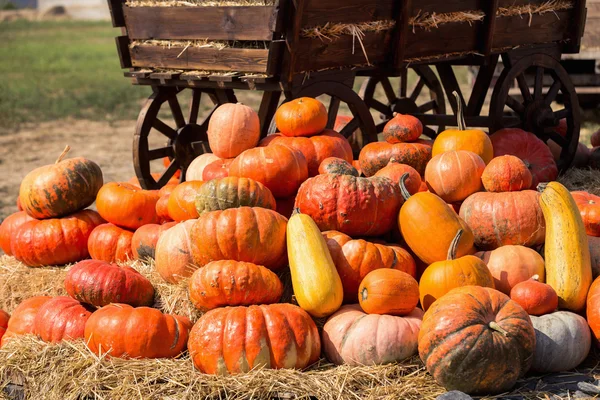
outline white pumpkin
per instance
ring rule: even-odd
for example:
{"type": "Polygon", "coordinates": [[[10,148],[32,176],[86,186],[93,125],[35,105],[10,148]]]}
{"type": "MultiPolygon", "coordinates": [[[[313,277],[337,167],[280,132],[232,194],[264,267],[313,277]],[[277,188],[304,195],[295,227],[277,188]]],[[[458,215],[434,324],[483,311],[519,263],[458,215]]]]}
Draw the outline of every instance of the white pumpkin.
{"type": "Polygon", "coordinates": [[[191,162],[186,171],[186,181],[198,180],[202,181],[202,175],[205,167],[209,164],[216,161],[221,159],[215,155],[211,153],[204,153],[197,157],[191,162]]]}
{"type": "Polygon", "coordinates": [[[591,348],[591,336],[589,326],[584,318],[574,313],[565,311],[560,311],[538,317],[530,315],[536,335],[536,346],[531,371],[543,373],[565,371],[575,368],[585,360],[591,348]]]}

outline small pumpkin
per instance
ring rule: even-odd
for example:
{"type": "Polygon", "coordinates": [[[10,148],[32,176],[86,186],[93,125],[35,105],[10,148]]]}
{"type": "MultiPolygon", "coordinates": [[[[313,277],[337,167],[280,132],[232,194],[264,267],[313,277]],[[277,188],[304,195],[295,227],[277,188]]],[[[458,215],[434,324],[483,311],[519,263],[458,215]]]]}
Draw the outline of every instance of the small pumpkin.
{"type": "Polygon", "coordinates": [[[423,311],[417,308],[404,317],[398,316],[370,314],[365,314],[358,304],[353,305],[345,305],[328,319],[323,328],[322,340],[324,352],[328,360],[337,365],[347,364],[352,366],[375,365],[399,362],[416,354],[418,334],[420,329],[423,316],[423,311]]]}
{"type": "Polygon", "coordinates": [[[10,315],[6,312],[5,311],[0,309],[0,343],[5,334],[7,330],[10,317],[10,315]]]}
{"type": "Polygon", "coordinates": [[[207,132],[209,145],[213,153],[220,158],[235,158],[243,152],[256,146],[260,138],[260,121],[257,113],[251,108],[240,103],[226,103],[219,106],[212,115],[209,122],[207,132]]]}
{"type": "Polygon", "coordinates": [[[74,265],[67,273],[64,284],[66,292],[73,298],[81,302],[99,307],[112,303],[125,303],[134,306],[149,306],[153,304],[154,298],[154,288],[148,279],[129,266],[119,267],[118,265],[96,260],[84,260],[74,265]]]}
{"type": "Polygon", "coordinates": [[[229,159],[221,159],[214,161],[206,166],[203,171],[202,178],[201,180],[205,182],[210,180],[215,179],[223,178],[229,176],[229,168],[234,159],[233,157],[229,159]]]}
{"type": "Polygon", "coordinates": [[[359,156],[359,160],[362,173],[368,177],[375,175],[376,172],[388,165],[392,158],[398,162],[413,167],[420,175],[424,174],[426,166],[432,156],[432,149],[429,145],[417,143],[402,143],[392,144],[385,142],[373,142],[364,146],[360,152],[359,156]]]}
{"type": "Polygon", "coordinates": [[[0,225],[0,248],[7,255],[12,256],[11,243],[18,230],[21,226],[27,222],[35,220],[31,217],[24,211],[20,211],[10,215],[4,219],[0,225]]]}
{"type": "Polygon", "coordinates": [[[600,196],[597,196],[584,191],[577,191],[573,192],[570,192],[577,205],[583,221],[587,235],[599,237],[600,235],[600,196]]]}
{"type": "Polygon", "coordinates": [[[412,167],[405,164],[397,163],[395,159],[391,159],[388,165],[378,171],[374,176],[386,177],[396,183],[397,182],[399,183],[402,177],[407,172],[408,176],[405,181],[405,185],[408,191],[411,195],[418,192],[423,182],[418,172],[412,167]]]}
{"type": "Polygon", "coordinates": [[[358,297],[361,308],[368,314],[385,314],[402,316],[411,313],[415,308],[419,301],[419,287],[417,282],[413,277],[406,273],[395,269],[378,269],[372,271],[365,276],[360,285],[358,291],[358,297]]]}
{"type": "Polygon", "coordinates": [[[161,225],[155,224],[147,224],[137,229],[132,236],[132,250],[134,258],[140,260],[154,259],[156,246],[159,238],[163,232],[177,224],[176,222],[169,222],[161,225]]]}
{"type": "Polygon", "coordinates": [[[425,180],[430,191],[436,194],[448,203],[460,202],[464,200],[470,195],[481,190],[482,186],[481,177],[485,168],[485,164],[481,157],[474,153],[469,151],[460,150],[458,151],[448,151],[435,156],[431,160],[427,165],[425,172],[425,180]]]}
{"type": "Polygon", "coordinates": [[[143,190],[127,183],[109,182],[103,186],[98,193],[96,204],[99,213],[105,220],[123,228],[134,230],[146,224],[157,222],[156,208],[156,204],[159,198],[158,191],[143,190]]]}
{"type": "Polygon", "coordinates": [[[59,296],[51,299],[44,303],[39,309],[35,317],[33,325],[33,331],[42,341],[50,343],[57,343],[66,340],[76,340],[84,337],[84,330],[87,321],[94,311],[92,307],[66,296],[59,296]]]}
{"type": "Polygon", "coordinates": [[[27,174],[21,183],[19,194],[20,203],[26,212],[32,217],[38,219],[62,217],[74,213],[87,207],[93,203],[99,190],[103,184],[103,178],[101,169],[96,163],[81,157],[64,160],[62,159],[70,149],[68,145],[55,163],[37,168],[27,174]]]}
{"type": "Polygon", "coordinates": [[[188,220],[180,223],[165,231],[160,236],[156,245],[155,254],[155,267],[161,278],[170,283],[177,283],[183,279],[191,276],[198,266],[194,265],[191,253],[190,231],[196,220],[188,220]]]}
{"type": "Polygon", "coordinates": [[[328,157],[323,160],[319,166],[318,173],[321,174],[325,174],[329,173],[333,174],[359,176],[359,174],[355,167],[352,164],[345,160],[337,157],[328,157]]]}
{"type": "Polygon", "coordinates": [[[85,327],[85,341],[88,347],[94,354],[101,355],[107,354],[112,357],[131,358],[173,358],[185,351],[188,338],[192,323],[187,317],[163,313],[156,309],[145,307],[139,307],[135,308],[129,305],[116,303],[107,305],[96,311],[89,319],[85,327]]]}
{"type": "Polygon", "coordinates": [[[551,313],[558,308],[558,296],[551,286],[539,281],[539,275],[535,275],[530,279],[517,284],[510,290],[510,298],[514,301],[521,305],[528,314],[538,316],[551,313]]]}
{"type": "Polygon", "coordinates": [[[202,373],[222,375],[247,372],[252,369],[261,367],[278,369],[283,368],[305,368],[318,360],[321,352],[321,343],[316,325],[307,313],[299,307],[291,304],[271,304],[245,307],[228,307],[214,309],[204,314],[192,328],[188,343],[189,352],[195,367],[202,373]]]}
{"type": "Polygon", "coordinates": [[[525,190],[531,188],[532,180],[532,176],[530,171],[522,160],[512,155],[506,155],[494,158],[486,167],[481,177],[484,188],[489,192],[504,192],[525,190]]]}
{"type": "Polygon", "coordinates": [[[35,317],[41,306],[51,299],[53,297],[47,296],[36,296],[24,300],[15,308],[10,319],[9,319],[6,331],[0,342],[0,347],[4,346],[10,339],[22,335],[29,334],[33,334],[35,317]]]}
{"type": "Polygon", "coordinates": [[[213,162],[221,159],[213,153],[204,153],[195,158],[190,164],[186,170],[185,177],[187,181],[192,181],[194,180],[199,181],[203,181],[203,174],[205,167],[213,162]]]}
{"type": "Polygon", "coordinates": [[[212,180],[205,183],[198,191],[195,203],[196,209],[199,214],[206,212],[236,208],[244,206],[255,207],[259,207],[276,210],[276,202],[270,190],[261,183],[249,178],[227,177],[225,178],[212,180]]]}
{"type": "Polygon", "coordinates": [[[468,255],[457,258],[456,253],[457,246],[463,234],[463,230],[459,230],[448,249],[447,260],[435,262],[426,268],[420,280],[419,286],[420,300],[423,308],[426,312],[435,301],[439,299],[454,288],[465,286],[474,285],[485,287],[494,288],[494,281],[491,273],[483,261],[472,255],[468,255]]]}
{"type": "Polygon", "coordinates": [[[106,223],[98,226],[93,230],[89,236],[87,246],[90,255],[92,259],[105,261],[109,263],[124,262],[133,259],[132,241],[133,237],[133,232],[121,228],[110,223],[106,223]]]}
{"type": "Polygon", "coordinates": [[[391,144],[406,142],[412,142],[418,139],[423,134],[423,126],[420,120],[411,115],[407,115],[396,113],[392,119],[387,122],[383,129],[383,137],[385,141],[391,144]]]}
{"type": "Polygon", "coordinates": [[[323,103],[316,99],[307,97],[302,97],[282,104],[277,110],[274,117],[277,128],[283,135],[292,137],[301,136],[311,136],[319,133],[325,129],[328,119],[327,111],[323,103]]]}
{"type": "Polygon", "coordinates": [[[196,198],[204,182],[200,181],[188,181],[180,184],[173,190],[169,197],[167,207],[170,218],[177,222],[192,219],[196,219],[199,215],[195,205],[196,198]]]}
{"type": "MultiPolygon", "coordinates": [[[[156,214],[158,223],[170,222],[173,221],[168,212],[168,207],[169,199],[170,195],[164,195],[159,198],[156,204],[155,209],[156,214]]],[[[146,225],[141,225],[144,226],[146,225]]]]}

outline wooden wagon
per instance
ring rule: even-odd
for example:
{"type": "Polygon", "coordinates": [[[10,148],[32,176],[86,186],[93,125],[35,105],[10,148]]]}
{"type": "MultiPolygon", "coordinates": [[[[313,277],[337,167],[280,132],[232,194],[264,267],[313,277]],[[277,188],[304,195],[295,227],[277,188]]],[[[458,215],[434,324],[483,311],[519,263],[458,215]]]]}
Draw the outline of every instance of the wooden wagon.
{"type": "Polygon", "coordinates": [[[377,135],[394,112],[414,114],[426,125],[425,134],[432,138],[446,126],[456,125],[457,100],[451,95],[455,90],[466,104],[465,118],[469,126],[486,128],[493,132],[504,127],[523,127],[544,140],[552,139],[562,147],[559,168],[564,169],[574,156],[579,136],[579,108],[577,96],[569,76],[559,61],[563,53],[578,53],[585,23],[586,0],[350,0],[227,0],[219,2],[206,0],[109,0],[113,24],[122,29],[122,36],[116,38],[121,64],[136,84],[152,86],[153,92],[139,115],[133,146],[135,170],[143,188],[156,188],[164,185],[180,168],[183,172],[196,156],[209,150],[206,131],[211,112],[221,103],[235,102],[240,90],[255,90],[263,92],[259,110],[262,136],[272,132],[273,115],[280,102],[303,96],[328,96],[329,127],[333,127],[341,105],[345,105],[353,116],[340,132],[347,137],[352,137],[357,152],[365,143],[377,140],[377,135]],[[465,100],[453,67],[459,65],[479,66],[474,88],[465,100]],[[488,115],[480,115],[498,64],[504,67],[493,87],[488,115]],[[170,163],[158,179],[151,174],[151,161],[168,157],[170,163]],[[153,131],[165,137],[168,145],[156,148],[149,145],[149,136],[153,131]],[[214,107],[201,117],[199,104],[204,95],[210,99],[214,107]],[[190,108],[185,115],[178,101],[190,91],[190,108]],[[563,117],[567,123],[566,136],[558,134],[555,128],[563,117]],[[358,95],[353,89],[355,79],[361,76],[367,77],[358,95]],[[418,79],[409,91],[408,70],[414,71],[418,79]],[[565,104],[557,110],[551,108],[559,95],[565,104]],[[520,88],[521,96],[508,95],[514,85],[520,88]],[[384,93],[386,100],[377,99],[376,93],[384,93]],[[526,74],[533,73],[533,81],[526,79],[526,74]]]}

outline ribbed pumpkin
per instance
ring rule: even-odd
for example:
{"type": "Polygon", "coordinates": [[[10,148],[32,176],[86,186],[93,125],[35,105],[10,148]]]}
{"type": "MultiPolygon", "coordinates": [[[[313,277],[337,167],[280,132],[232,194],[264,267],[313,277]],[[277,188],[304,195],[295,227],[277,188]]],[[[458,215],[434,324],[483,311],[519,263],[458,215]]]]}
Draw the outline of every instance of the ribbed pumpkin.
{"type": "Polygon", "coordinates": [[[531,279],[526,280],[515,285],[510,292],[510,298],[521,306],[528,314],[538,316],[550,313],[556,310],[558,306],[558,296],[551,286],[539,281],[538,275],[534,275],[531,279]]]}
{"type": "Polygon", "coordinates": [[[489,192],[503,192],[524,190],[530,188],[532,183],[532,176],[530,171],[522,160],[512,155],[506,155],[494,158],[486,167],[481,177],[484,188],[489,192]]]}
{"type": "Polygon", "coordinates": [[[5,334],[7,330],[10,317],[10,315],[6,312],[4,310],[0,310],[0,343],[5,334]]]}
{"type": "Polygon", "coordinates": [[[201,180],[206,182],[210,180],[215,179],[223,178],[229,176],[229,170],[230,166],[234,159],[233,157],[229,159],[221,159],[214,161],[206,166],[203,171],[202,178],[201,180]]]}
{"type": "Polygon", "coordinates": [[[427,165],[425,172],[425,180],[430,191],[449,203],[461,202],[470,195],[481,190],[482,186],[481,179],[482,174],[485,168],[485,162],[476,154],[469,151],[460,150],[458,151],[448,151],[433,157],[427,165]]]}
{"type": "Polygon", "coordinates": [[[160,276],[167,282],[172,283],[177,283],[183,279],[192,275],[198,266],[194,265],[191,253],[190,230],[197,220],[189,220],[180,223],[164,232],[159,238],[155,251],[155,267],[160,276]]]}
{"type": "Polygon", "coordinates": [[[350,175],[358,177],[359,174],[355,167],[349,162],[343,159],[336,157],[328,157],[321,162],[318,169],[318,174],[328,174],[326,173],[345,175],[350,175]]]}
{"type": "Polygon", "coordinates": [[[384,243],[385,245],[393,250],[395,254],[395,260],[391,268],[404,272],[415,278],[417,277],[417,268],[416,261],[409,251],[397,245],[386,243],[384,243]]]}
{"type": "Polygon", "coordinates": [[[494,288],[494,280],[489,270],[483,261],[472,255],[468,255],[457,258],[456,253],[457,246],[463,234],[463,230],[459,230],[448,249],[447,260],[435,262],[426,268],[420,279],[419,285],[419,289],[421,305],[426,312],[432,304],[454,288],[465,286],[474,285],[485,287],[494,288]]]}
{"type": "Polygon", "coordinates": [[[230,175],[240,177],[250,178],[262,183],[271,190],[272,194],[276,197],[288,197],[295,193],[299,187],[308,177],[308,170],[306,158],[301,152],[282,145],[273,144],[265,147],[254,148],[246,151],[239,155],[232,163],[230,167],[230,175]]]}
{"type": "Polygon", "coordinates": [[[405,181],[405,185],[408,191],[411,195],[418,192],[422,182],[421,176],[419,174],[413,167],[405,164],[397,163],[395,159],[391,159],[388,165],[378,171],[374,176],[386,177],[395,183],[399,184],[402,177],[405,173],[408,173],[408,177],[405,181]]]}
{"type": "Polygon", "coordinates": [[[446,260],[448,251],[457,231],[461,228],[464,232],[456,249],[456,257],[476,253],[473,244],[473,234],[465,222],[437,195],[427,192],[420,192],[411,196],[406,189],[403,180],[400,187],[406,201],[399,212],[398,222],[404,239],[412,251],[423,261],[427,264],[446,260]],[[436,240],[430,240],[431,232],[436,232],[436,240]]]}
{"type": "Polygon", "coordinates": [[[482,192],[471,195],[462,203],[459,214],[473,231],[476,246],[482,250],[492,250],[505,245],[520,245],[528,247],[533,247],[544,243],[546,226],[539,202],[539,194],[531,189],[517,192],[489,193],[482,192]]]}
{"type": "Polygon", "coordinates": [[[191,227],[190,234],[190,246],[193,259],[197,266],[201,267],[212,261],[223,260],[232,260],[250,262],[259,265],[263,265],[272,270],[276,270],[284,266],[287,258],[286,251],[286,231],[287,219],[274,211],[258,207],[242,207],[230,209],[214,211],[202,214],[191,227]]]}
{"type": "Polygon", "coordinates": [[[147,224],[137,229],[132,236],[132,252],[135,259],[141,260],[154,259],[155,257],[155,251],[158,240],[163,232],[177,224],[176,222],[169,222],[161,225],[155,224],[147,224]]]}
{"type": "Polygon", "coordinates": [[[227,177],[225,178],[212,180],[205,183],[198,191],[195,204],[199,214],[206,212],[236,208],[244,206],[255,207],[260,207],[275,210],[276,206],[275,199],[269,189],[261,183],[249,178],[227,177]]]}
{"type": "Polygon", "coordinates": [[[397,184],[386,178],[378,177],[364,178],[347,175],[340,175],[324,174],[308,179],[300,188],[296,197],[295,208],[299,208],[302,213],[311,216],[321,230],[337,230],[352,236],[379,236],[385,234],[393,228],[397,214],[402,203],[402,198],[397,184]]]}
{"type": "Polygon", "coordinates": [[[213,153],[220,158],[234,158],[246,150],[256,146],[260,138],[260,121],[257,113],[251,108],[240,103],[225,103],[218,107],[211,116],[208,126],[207,132],[209,145],[213,153]]]}
{"type": "Polygon", "coordinates": [[[448,390],[459,390],[470,394],[481,393],[490,394],[508,391],[530,368],[535,348],[535,333],[529,316],[519,305],[500,292],[493,289],[476,286],[465,286],[453,290],[440,299],[425,313],[419,336],[419,354],[428,371],[438,383],[448,390]]]}
{"type": "Polygon", "coordinates": [[[45,296],[36,296],[24,300],[15,308],[8,323],[6,331],[0,342],[0,347],[4,346],[10,339],[22,335],[33,333],[35,317],[41,306],[51,299],[53,297],[45,296]]]}
{"type": "Polygon", "coordinates": [[[110,223],[106,223],[96,227],[89,236],[87,246],[90,255],[92,259],[105,261],[109,263],[123,262],[134,259],[132,247],[133,232],[121,228],[110,223]]]}
{"type": "Polygon", "coordinates": [[[412,142],[418,139],[423,134],[423,126],[420,120],[411,115],[395,114],[392,119],[387,122],[383,130],[383,137],[386,142],[392,144],[406,142],[412,142]]]}
{"type": "Polygon", "coordinates": [[[275,122],[278,130],[286,136],[294,137],[299,136],[311,136],[319,133],[325,129],[328,119],[327,111],[324,105],[317,99],[306,97],[302,97],[282,104],[277,110],[275,114],[275,122]]]}
{"type": "Polygon", "coordinates": [[[154,296],[154,288],[150,281],[133,268],[126,266],[122,267],[102,261],[94,260],[84,260],[74,265],[68,272],[64,283],[65,289],[70,296],[78,301],[99,307],[112,303],[125,303],[134,306],[149,306],[153,304],[154,296]]]}
{"type": "Polygon", "coordinates": [[[51,299],[44,303],[39,309],[35,317],[33,327],[33,331],[42,341],[50,343],[57,343],[64,340],[76,340],[84,337],[84,331],[86,323],[88,319],[94,311],[92,307],[66,296],[59,296],[51,299]]]}
{"type": "Polygon", "coordinates": [[[16,231],[11,241],[11,252],[16,259],[31,267],[36,267],[54,265],[61,265],[79,261],[89,257],[88,246],[88,239],[95,228],[104,222],[97,212],[90,210],[84,210],[63,218],[40,220],[32,220],[21,225],[16,231]]]}
{"type": "Polygon", "coordinates": [[[278,302],[283,292],[283,286],[277,275],[265,267],[250,263],[227,260],[213,261],[193,273],[188,284],[190,300],[196,308],[205,311],[224,306],[244,306],[256,304],[269,304],[278,302]]]}
{"type": "Polygon", "coordinates": [[[109,182],[102,187],[98,193],[96,201],[96,206],[100,215],[106,220],[120,227],[134,230],[143,225],[157,222],[156,208],[156,204],[159,198],[158,191],[143,190],[127,183],[109,182]]]}
{"type": "Polygon", "coordinates": [[[31,217],[24,211],[20,211],[10,215],[4,219],[0,226],[0,248],[6,254],[10,256],[12,255],[11,245],[12,241],[18,230],[21,226],[27,222],[34,220],[35,219],[31,217]]]}
{"type": "Polygon", "coordinates": [[[170,195],[167,206],[169,215],[174,221],[183,221],[198,218],[199,215],[195,205],[196,198],[204,182],[200,181],[189,181],[182,183],[175,188],[170,195]]]}
{"type": "Polygon", "coordinates": [[[537,275],[540,282],[545,282],[545,268],[543,258],[533,249],[518,245],[505,245],[491,251],[479,252],[474,255],[478,257],[486,264],[494,279],[495,288],[505,294],[510,295],[512,288],[517,284],[531,278],[532,276],[537,275]]]}
{"type": "Polygon", "coordinates": [[[85,341],[89,349],[95,354],[100,355],[107,354],[113,357],[130,358],[173,358],[185,351],[192,323],[187,317],[169,314],[163,314],[159,310],[147,307],[134,308],[129,305],[116,303],[107,305],[96,311],[89,319],[85,327],[85,341]]]}
{"type": "Polygon", "coordinates": [[[220,160],[220,158],[212,153],[204,153],[195,158],[190,164],[186,170],[186,181],[192,181],[194,180],[199,181],[203,180],[203,172],[207,165],[208,165],[215,161],[220,160]]]}
{"type": "Polygon", "coordinates": [[[395,269],[377,269],[367,274],[360,284],[358,292],[359,303],[361,307],[366,313],[371,314],[407,315],[413,311],[419,301],[419,287],[417,282],[413,277],[406,273],[395,269]]]}
{"type": "Polygon", "coordinates": [[[340,134],[332,130],[325,130],[319,134],[309,138],[303,137],[288,137],[277,134],[270,135],[260,141],[259,146],[267,146],[275,144],[286,146],[301,152],[306,158],[309,176],[314,176],[319,174],[319,167],[323,160],[329,157],[337,157],[345,160],[351,162],[353,158],[352,149],[347,139],[340,134]]]}
{"type": "Polygon", "coordinates": [[[572,196],[576,203],[581,215],[587,235],[599,237],[600,235],[600,197],[583,191],[576,191],[571,193],[572,196]]]}
{"type": "Polygon", "coordinates": [[[323,328],[322,340],[324,352],[327,358],[336,365],[346,364],[354,366],[376,365],[402,361],[416,354],[418,336],[424,312],[417,307],[409,314],[403,317],[386,315],[365,314],[357,304],[344,306],[327,320],[323,328]]]}
{"type": "Polygon", "coordinates": [[[93,203],[99,190],[103,184],[102,172],[99,166],[92,161],[79,157],[62,161],[62,159],[68,150],[68,146],[55,163],[37,168],[27,174],[21,182],[19,196],[21,205],[30,216],[39,219],[60,217],[74,213],[87,207],[93,203]]]}
{"type": "Polygon", "coordinates": [[[368,177],[375,175],[376,172],[388,165],[392,158],[400,163],[409,165],[415,169],[419,174],[423,174],[426,166],[432,156],[432,148],[428,145],[417,143],[402,143],[392,144],[385,142],[372,142],[363,147],[359,155],[360,166],[363,174],[368,177]]]}
{"type": "Polygon", "coordinates": [[[189,352],[195,367],[202,373],[224,375],[231,373],[242,373],[261,367],[278,369],[283,368],[305,368],[318,360],[321,352],[321,343],[316,325],[305,311],[293,304],[273,304],[257,306],[217,308],[206,313],[199,319],[191,330],[188,344],[189,352]]]}
{"type": "Polygon", "coordinates": [[[512,155],[521,159],[528,167],[532,175],[532,184],[531,189],[535,189],[540,182],[547,182],[555,180],[558,175],[558,170],[551,152],[547,145],[533,134],[520,129],[512,128],[510,129],[503,129],[495,133],[491,136],[494,152],[494,157],[506,155],[512,155]]]}

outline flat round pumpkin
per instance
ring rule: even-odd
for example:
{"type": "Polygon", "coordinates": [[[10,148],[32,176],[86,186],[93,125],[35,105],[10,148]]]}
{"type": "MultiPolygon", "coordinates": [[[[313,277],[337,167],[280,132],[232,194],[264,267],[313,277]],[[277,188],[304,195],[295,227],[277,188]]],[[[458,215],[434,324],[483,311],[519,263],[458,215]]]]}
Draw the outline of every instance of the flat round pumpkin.
{"type": "Polygon", "coordinates": [[[110,182],[103,186],[98,193],[96,204],[99,213],[104,219],[113,224],[123,228],[134,230],[146,224],[157,222],[156,209],[156,204],[159,198],[158,191],[144,190],[128,183],[110,182]]]}
{"type": "Polygon", "coordinates": [[[261,183],[249,178],[227,177],[225,178],[212,180],[207,182],[199,189],[195,202],[196,208],[199,214],[206,212],[236,208],[244,206],[255,207],[259,207],[276,210],[276,202],[270,190],[261,183]]]}
{"type": "Polygon", "coordinates": [[[409,165],[415,169],[420,175],[424,174],[426,165],[432,157],[431,146],[419,143],[400,143],[392,144],[385,142],[372,142],[363,147],[359,155],[359,160],[362,173],[367,177],[375,175],[375,173],[386,166],[393,159],[400,163],[409,165]]]}
{"type": "Polygon", "coordinates": [[[39,309],[35,317],[33,327],[33,331],[42,341],[50,343],[57,343],[64,340],[76,340],[84,337],[84,331],[86,323],[94,310],[91,306],[87,305],[69,297],[63,296],[59,296],[51,299],[44,303],[39,309]]]}

